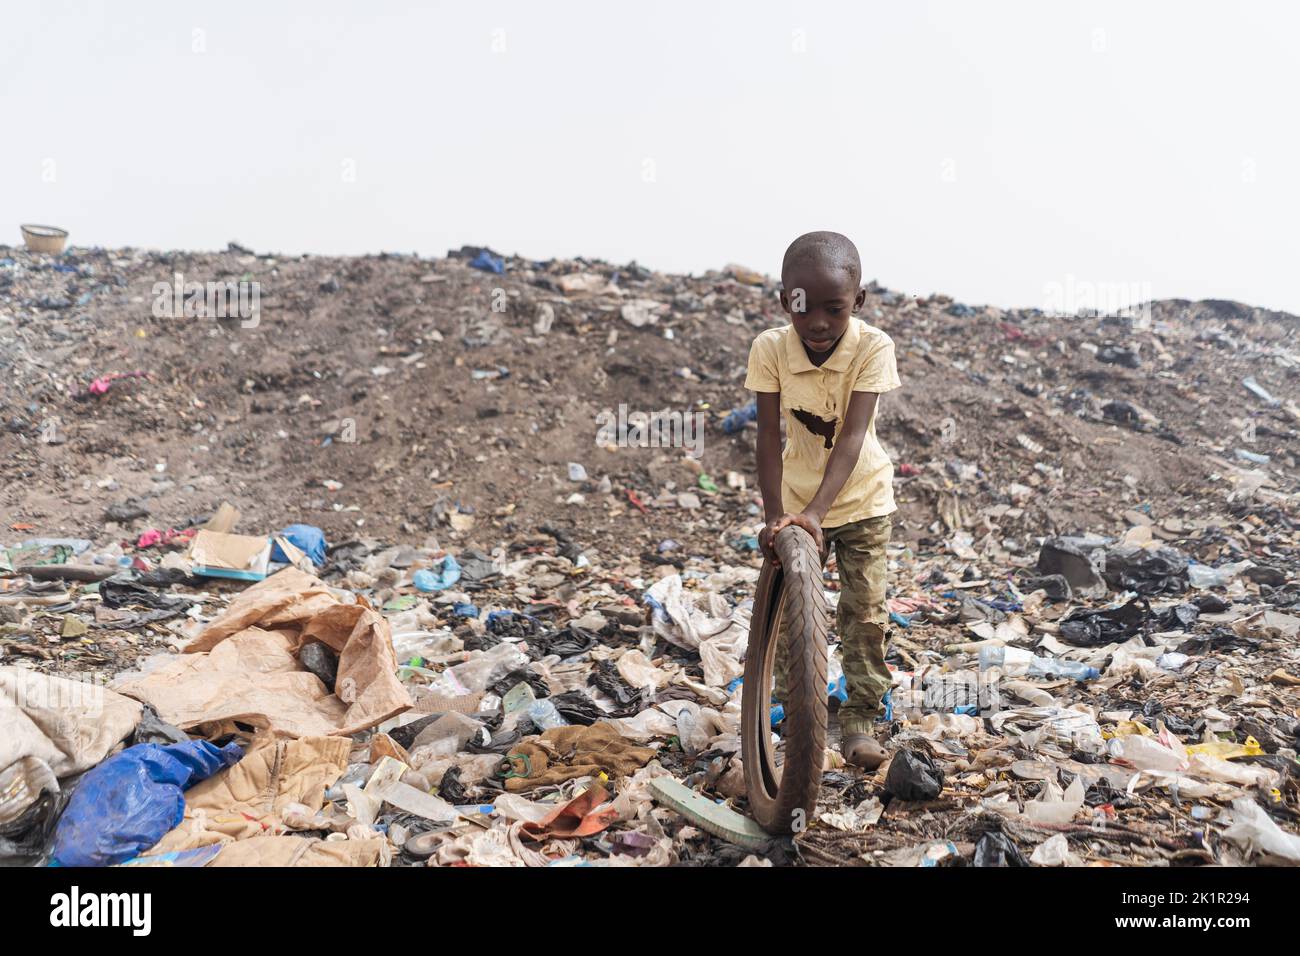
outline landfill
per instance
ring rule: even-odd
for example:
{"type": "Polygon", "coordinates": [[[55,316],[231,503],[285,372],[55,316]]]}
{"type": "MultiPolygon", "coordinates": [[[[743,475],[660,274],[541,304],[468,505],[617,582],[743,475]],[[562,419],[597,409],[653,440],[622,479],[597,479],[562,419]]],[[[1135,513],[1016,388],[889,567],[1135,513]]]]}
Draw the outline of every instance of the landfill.
{"type": "MultiPolygon", "coordinates": [[[[892,687],[879,734],[890,760],[870,774],[844,764],[834,712],[844,690],[833,626],[828,690],[831,718],[817,812],[790,836],[767,835],[748,816],[739,738],[743,675],[763,520],[754,467],[755,410],[741,383],[752,337],[783,322],[776,279],[738,264],[692,277],[586,259],[535,261],[469,246],[435,259],[399,254],[350,258],[262,255],[233,242],[221,253],[70,247],[59,255],[0,245],[0,862],[100,866],[1264,866],[1300,864],[1300,318],[1233,302],[1158,300],[1129,315],[1059,315],[911,296],[869,283],[862,317],[894,338],[902,387],[882,401],[877,433],[894,464],[897,510],[889,553],[892,687]],[[257,284],[258,312],[208,318],[158,306],[183,281],[257,284]]],[[[830,605],[839,597],[834,559],[823,574],[830,605]]],[[[779,758],[782,710],[772,707],[779,758]]]]}

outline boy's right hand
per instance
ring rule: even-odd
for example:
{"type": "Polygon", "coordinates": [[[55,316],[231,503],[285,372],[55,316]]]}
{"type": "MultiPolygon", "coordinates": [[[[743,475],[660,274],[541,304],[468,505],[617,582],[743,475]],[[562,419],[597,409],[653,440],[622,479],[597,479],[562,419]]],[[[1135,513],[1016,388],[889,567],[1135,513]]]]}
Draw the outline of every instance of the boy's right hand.
{"type": "Polygon", "coordinates": [[[779,568],[781,562],[775,551],[774,544],[777,533],[789,525],[796,525],[802,528],[812,536],[819,552],[824,550],[824,537],[819,523],[805,513],[785,513],[779,517],[769,520],[758,536],[761,552],[779,568]]]}

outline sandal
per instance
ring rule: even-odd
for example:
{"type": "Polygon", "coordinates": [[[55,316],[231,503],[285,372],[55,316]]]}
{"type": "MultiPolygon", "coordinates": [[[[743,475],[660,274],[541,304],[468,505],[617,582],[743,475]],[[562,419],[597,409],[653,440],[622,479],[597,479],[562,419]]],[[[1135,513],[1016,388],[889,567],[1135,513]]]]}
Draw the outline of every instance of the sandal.
{"type": "Polygon", "coordinates": [[[847,763],[869,771],[877,769],[885,760],[888,756],[888,752],[872,736],[865,734],[849,734],[842,739],[840,749],[847,763]]]}

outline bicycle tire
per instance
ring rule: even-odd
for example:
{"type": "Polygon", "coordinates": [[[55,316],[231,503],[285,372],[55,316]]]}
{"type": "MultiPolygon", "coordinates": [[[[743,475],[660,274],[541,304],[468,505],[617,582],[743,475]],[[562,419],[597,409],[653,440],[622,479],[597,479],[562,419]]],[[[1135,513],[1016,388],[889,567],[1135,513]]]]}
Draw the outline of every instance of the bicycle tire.
{"type": "Polygon", "coordinates": [[[741,733],[743,771],[751,815],[765,831],[779,835],[801,830],[812,817],[820,791],[827,725],[828,607],[823,588],[821,557],[810,534],[795,525],[778,533],[774,546],[782,564],[765,561],[757,585],[743,680],[741,733]],[[790,621],[788,685],[783,730],[784,762],[777,765],[770,724],[772,677],[780,628],[787,615],[790,621]]]}

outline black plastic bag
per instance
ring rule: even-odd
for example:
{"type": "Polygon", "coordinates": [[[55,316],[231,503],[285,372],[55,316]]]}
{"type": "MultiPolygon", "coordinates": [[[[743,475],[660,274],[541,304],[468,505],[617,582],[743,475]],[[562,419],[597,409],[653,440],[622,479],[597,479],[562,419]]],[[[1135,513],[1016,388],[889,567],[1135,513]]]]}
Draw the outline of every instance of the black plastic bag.
{"type": "Polygon", "coordinates": [[[988,831],[980,838],[976,845],[973,864],[976,867],[1029,867],[1030,863],[1012,840],[1002,831],[988,831]]]}
{"type": "Polygon", "coordinates": [[[1200,613],[1220,613],[1228,610],[1231,606],[1232,602],[1212,593],[1205,593],[1196,597],[1193,602],[1200,613]]]}
{"type": "Polygon", "coordinates": [[[423,729],[442,717],[445,713],[439,712],[420,718],[408,723],[393,728],[388,731],[388,736],[402,748],[409,749],[418,735],[423,729]]]}
{"type": "Polygon", "coordinates": [[[162,719],[151,704],[145,703],[142,707],[141,718],[128,740],[127,747],[148,743],[164,745],[187,742],[191,738],[183,731],[162,719]]]}
{"type": "Polygon", "coordinates": [[[1151,614],[1149,603],[1145,598],[1136,598],[1119,607],[1077,611],[1059,623],[1061,640],[1076,646],[1093,647],[1113,643],[1120,643],[1150,628],[1151,614]]]}
{"type": "Polygon", "coordinates": [[[472,632],[463,637],[463,645],[465,650],[476,651],[484,651],[489,650],[501,643],[501,639],[488,630],[481,634],[472,632]]]}
{"type": "Polygon", "coordinates": [[[1065,538],[1053,538],[1043,541],[1035,568],[1041,576],[1060,575],[1065,577],[1071,588],[1077,591],[1104,590],[1105,584],[1092,561],[1089,552],[1076,541],[1065,538]]]}
{"type": "Polygon", "coordinates": [[[461,554],[459,561],[461,568],[461,579],[468,584],[481,584],[495,580],[501,576],[490,557],[476,550],[469,549],[461,554]]]}
{"type": "Polygon", "coordinates": [[[611,716],[605,712],[589,697],[581,691],[573,690],[550,698],[558,713],[572,724],[588,726],[599,720],[607,719],[611,716]]]}
{"type": "Polygon", "coordinates": [[[1152,622],[1156,628],[1163,631],[1188,630],[1196,624],[1200,611],[1195,604],[1181,603],[1152,613],[1152,622]]]}
{"type": "Polygon", "coordinates": [[[1023,592],[1028,593],[1042,589],[1046,592],[1046,599],[1052,603],[1065,603],[1073,600],[1073,591],[1067,578],[1059,573],[1026,578],[1016,585],[1023,592]]]}
{"type": "Polygon", "coordinates": [[[499,613],[490,614],[487,620],[487,630],[492,634],[498,637],[531,638],[542,629],[542,625],[535,617],[515,612],[504,611],[499,613]]]}
{"type": "Polygon", "coordinates": [[[476,754],[494,753],[504,755],[510,751],[519,741],[526,737],[536,735],[541,732],[529,717],[520,717],[513,729],[499,732],[493,735],[488,744],[481,744],[472,739],[464,747],[465,752],[476,754]]]}
{"type": "Polygon", "coordinates": [[[54,829],[73,792],[71,787],[58,791],[43,790],[39,797],[17,817],[0,826],[0,865],[9,866],[40,864],[47,861],[52,843],[54,829]]]}
{"type": "Polygon", "coordinates": [[[171,596],[152,590],[133,581],[125,581],[112,578],[100,582],[99,591],[103,604],[107,607],[117,609],[132,605],[142,605],[155,610],[165,610],[180,613],[188,607],[192,602],[178,596],[171,596]]]}
{"type": "Polygon", "coordinates": [[[1106,552],[1104,579],[1114,590],[1129,591],[1148,596],[1163,594],[1181,594],[1188,589],[1188,558],[1174,548],[1163,547],[1153,551],[1137,548],[1124,550],[1117,549],[1106,552]]]}
{"type": "Polygon", "coordinates": [[[528,667],[522,667],[512,671],[492,685],[488,691],[502,698],[511,690],[521,682],[529,685],[538,699],[550,696],[550,689],[543,676],[528,667]]]}
{"type": "Polygon", "coordinates": [[[610,714],[611,717],[633,716],[641,710],[641,692],[628,685],[618,672],[617,667],[612,661],[604,660],[596,663],[594,671],[590,679],[595,687],[613,699],[618,707],[617,711],[610,714]]]}
{"type": "Polygon", "coordinates": [[[460,767],[451,767],[445,771],[441,781],[438,786],[438,796],[454,805],[465,805],[468,801],[467,789],[460,779],[460,767]]]}
{"type": "Polygon", "coordinates": [[[934,800],[942,792],[944,781],[943,773],[928,754],[914,750],[902,750],[895,755],[890,763],[885,782],[885,790],[898,799],[914,801],[934,800]]]}
{"type": "Polygon", "coordinates": [[[599,636],[594,632],[571,625],[562,629],[528,639],[529,652],[533,659],[540,659],[549,655],[556,655],[562,658],[570,658],[587,652],[599,642],[599,636]]]}

